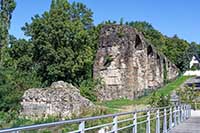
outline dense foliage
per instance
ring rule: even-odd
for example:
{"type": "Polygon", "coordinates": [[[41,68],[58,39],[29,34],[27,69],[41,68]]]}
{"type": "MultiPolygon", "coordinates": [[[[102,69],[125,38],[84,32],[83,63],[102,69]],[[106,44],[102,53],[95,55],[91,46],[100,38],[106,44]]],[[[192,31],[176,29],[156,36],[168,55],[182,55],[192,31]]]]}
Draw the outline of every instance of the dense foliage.
{"type": "Polygon", "coordinates": [[[136,21],[134,22],[126,22],[126,25],[129,25],[135,28],[139,31],[142,32],[146,39],[156,47],[158,51],[159,51],[162,53],[176,65],[180,70],[182,72],[188,69],[189,67],[189,62],[194,54],[198,53],[197,52],[195,47],[197,47],[197,43],[196,45],[194,42],[190,44],[190,43],[185,40],[181,39],[176,35],[175,35],[172,37],[168,37],[164,35],[153,27],[152,25],[147,22],[140,22],[136,21]]]}
{"type": "Polygon", "coordinates": [[[30,40],[21,39],[17,39],[13,36],[9,36],[9,45],[4,42],[3,44],[10,47],[5,47],[5,51],[7,55],[0,66],[1,70],[0,83],[0,101],[1,99],[0,107],[0,111],[6,111],[19,110],[20,108],[19,103],[24,92],[27,88],[46,86],[50,84],[54,81],[63,80],[72,83],[77,86],[81,86],[81,93],[91,100],[96,100],[92,91],[96,82],[92,80],[92,68],[95,55],[99,28],[94,27],[91,10],[81,3],[74,3],[70,4],[67,0],[53,0],[49,11],[44,12],[41,16],[37,15],[32,18],[32,22],[30,24],[26,23],[24,27],[22,28],[26,35],[30,37],[30,40]],[[87,88],[84,91],[83,88],[87,88]],[[89,89],[92,92],[88,92],[89,89]]]}
{"type": "Polygon", "coordinates": [[[6,68],[1,66],[0,69],[0,107],[0,111],[8,112],[9,111],[18,111],[20,108],[19,104],[18,104],[20,101],[24,91],[28,88],[30,88],[36,86],[41,86],[41,84],[40,80],[36,75],[36,73],[32,72],[25,72],[19,71],[15,69],[12,67],[6,68]]]}
{"type": "Polygon", "coordinates": [[[199,104],[200,100],[199,102],[200,98],[199,100],[200,92],[194,89],[196,88],[193,86],[191,87],[186,87],[177,89],[177,90],[176,92],[179,97],[179,98],[182,103],[186,103],[191,105],[193,109],[196,109],[200,107],[199,104]]]}
{"type": "Polygon", "coordinates": [[[9,41],[8,39],[9,35],[8,31],[10,26],[10,21],[12,17],[12,13],[15,8],[16,4],[14,0],[0,0],[0,61],[2,65],[3,61],[4,60],[5,60],[7,53],[5,52],[6,48],[8,45],[9,41]]]}
{"type": "Polygon", "coordinates": [[[164,94],[160,94],[157,92],[153,92],[149,99],[148,104],[152,106],[153,107],[163,107],[171,105],[170,104],[170,96],[169,95],[165,96],[164,94]]]}
{"type": "Polygon", "coordinates": [[[40,77],[49,84],[53,82],[53,81],[62,80],[72,83],[76,85],[79,85],[83,79],[91,78],[91,73],[95,52],[96,38],[94,33],[93,35],[92,13],[86,6],[80,3],[74,3],[70,5],[66,0],[61,0],[57,2],[53,1],[49,12],[45,12],[42,16],[36,16],[32,19],[32,23],[26,24],[23,28],[25,34],[31,37],[32,49],[32,61],[37,72],[40,77]]]}

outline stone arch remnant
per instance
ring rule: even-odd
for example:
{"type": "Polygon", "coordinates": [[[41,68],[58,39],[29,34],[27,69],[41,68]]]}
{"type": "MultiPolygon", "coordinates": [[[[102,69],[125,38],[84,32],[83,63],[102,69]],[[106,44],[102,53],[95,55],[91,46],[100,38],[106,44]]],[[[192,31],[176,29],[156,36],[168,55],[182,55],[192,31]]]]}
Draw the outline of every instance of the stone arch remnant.
{"type": "MultiPolygon", "coordinates": [[[[164,63],[162,60],[168,61],[165,56],[157,52],[157,50],[149,43],[145,40],[144,36],[135,29],[131,27],[127,26],[117,25],[106,25],[102,27],[100,37],[99,44],[99,48],[97,51],[96,57],[93,69],[94,78],[102,78],[104,85],[97,90],[97,93],[99,100],[109,100],[123,98],[133,99],[139,96],[143,95],[145,90],[154,89],[158,88],[164,84],[164,63]],[[105,66],[105,60],[107,55],[112,55],[112,60],[109,60],[110,65],[105,66]],[[123,35],[119,36],[118,33],[123,33],[123,35]]],[[[166,67],[168,72],[167,75],[168,80],[174,79],[178,74],[178,69],[174,64],[170,62],[170,65],[166,67]]]]}
{"type": "Polygon", "coordinates": [[[135,49],[138,50],[142,50],[143,48],[142,42],[139,35],[137,34],[136,33],[135,45],[135,49]]]}

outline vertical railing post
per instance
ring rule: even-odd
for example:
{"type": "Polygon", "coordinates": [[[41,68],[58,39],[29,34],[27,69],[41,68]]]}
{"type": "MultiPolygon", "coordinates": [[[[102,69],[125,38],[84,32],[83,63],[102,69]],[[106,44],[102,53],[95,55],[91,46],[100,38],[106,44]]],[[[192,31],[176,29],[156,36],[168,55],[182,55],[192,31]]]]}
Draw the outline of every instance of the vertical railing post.
{"type": "Polygon", "coordinates": [[[176,105],[174,108],[174,113],[173,111],[174,115],[174,128],[177,124],[176,111],[176,105]]]}
{"type": "Polygon", "coordinates": [[[187,115],[186,114],[186,119],[188,119],[191,115],[191,106],[190,105],[186,105],[187,115]]]}
{"type": "Polygon", "coordinates": [[[183,105],[180,106],[180,110],[181,114],[180,112],[181,118],[180,116],[180,121],[183,122],[183,105]]]}
{"type": "Polygon", "coordinates": [[[185,108],[185,118],[188,119],[189,114],[188,105],[186,105],[185,108]]]}
{"type": "Polygon", "coordinates": [[[190,110],[188,105],[187,108],[188,114],[187,119],[188,119],[190,115],[190,110]]]}
{"type": "Polygon", "coordinates": [[[188,111],[187,110],[187,105],[184,105],[184,120],[188,119],[187,118],[188,111]]]}
{"type": "Polygon", "coordinates": [[[137,114],[136,111],[133,115],[133,133],[137,133],[137,114]]]}
{"type": "Polygon", "coordinates": [[[85,121],[82,121],[79,125],[79,130],[80,132],[78,133],[84,133],[85,131],[85,121]]]}
{"type": "Polygon", "coordinates": [[[156,133],[160,133],[160,122],[159,109],[158,109],[156,113],[156,133]]]}
{"type": "Polygon", "coordinates": [[[185,119],[186,114],[185,109],[185,105],[183,105],[183,122],[185,119]]]}
{"type": "Polygon", "coordinates": [[[113,128],[112,129],[113,133],[117,133],[118,128],[117,124],[118,126],[117,117],[118,116],[114,116],[113,119],[113,128]]]}
{"type": "Polygon", "coordinates": [[[191,117],[191,105],[188,105],[189,114],[188,118],[191,117]]]}
{"type": "Polygon", "coordinates": [[[182,123],[181,122],[181,119],[180,114],[181,116],[180,104],[178,107],[178,124],[182,123]]]}
{"type": "Polygon", "coordinates": [[[150,133],[150,109],[147,113],[147,118],[146,129],[146,133],[150,133]]]}
{"type": "Polygon", "coordinates": [[[12,131],[14,132],[10,132],[13,133],[20,133],[20,131],[12,131]]]}
{"type": "Polygon", "coordinates": [[[172,108],[170,106],[169,119],[169,130],[173,129],[172,128],[172,108]]]}
{"type": "Polygon", "coordinates": [[[194,102],[194,110],[198,109],[197,108],[197,104],[198,103],[194,102]]]}
{"type": "Polygon", "coordinates": [[[163,125],[163,133],[167,133],[167,121],[166,108],[164,110],[163,125]]]}
{"type": "Polygon", "coordinates": [[[184,120],[188,119],[187,118],[187,109],[185,108],[187,108],[185,104],[184,106],[184,120]]]}
{"type": "Polygon", "coordinates": [[[183,122],[185,119],[185,105],[183,105],[183,122]]]}

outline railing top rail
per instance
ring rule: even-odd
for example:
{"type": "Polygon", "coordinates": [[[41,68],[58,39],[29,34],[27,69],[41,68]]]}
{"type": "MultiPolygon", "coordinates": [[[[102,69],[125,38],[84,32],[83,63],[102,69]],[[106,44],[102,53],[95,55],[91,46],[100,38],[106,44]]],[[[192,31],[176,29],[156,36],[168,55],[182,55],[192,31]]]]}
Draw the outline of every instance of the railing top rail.
{"type": "Polygon", "coordinates": [[[151,108],[149,108],[141,110],[137,110],[129,112],[118,113],[114,114],[102,115],[100,116],[88,117],[76,119],[68,120],[61,121],[49,123],[39,124],[27,126],[23,126],[15,128],[9,128],[0,130],[0,133],[10,132],[24,130],[31,130],[44,128],[48,127],[52,127],[66,124],[79,123],[83,121],[86,121],[99,119],[113,117],[117,116],[133,114],[136,113],[152,111],[164,109],[170,108],[175,106],[167,106],[167,107],[151,108]]]}

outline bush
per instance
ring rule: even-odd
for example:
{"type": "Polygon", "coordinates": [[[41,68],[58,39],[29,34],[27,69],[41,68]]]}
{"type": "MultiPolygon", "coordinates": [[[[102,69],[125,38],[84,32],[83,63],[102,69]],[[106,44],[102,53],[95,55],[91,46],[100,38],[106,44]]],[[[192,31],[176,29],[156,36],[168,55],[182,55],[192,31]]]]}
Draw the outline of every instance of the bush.
{"type": "Polygon", "coordinates": [[[180,99],[181,103],[191,104],[192,108],[195,108],[195,103],[199,102],[198,101],[198,98],[200,94],[198,93],[200,92],[196,92],[193,85],[193,87],[189,87],[187,86],[183,88],[179,88],[176,92],[178,95],[180,99]]]}
{"type": "Polygon", "coordinates": [[[99,85],[101,85],[101,80],[99,79],[95,80],[91,79],[87,79],[89,80],[85,80],[81,83],[80,87],[80,91],[81,95],[94,102],[97,101],[96,91],[96,87],[99,85]]]}
{"type": "Polygon", "coordinates": [[[8,112],[9,111],[19,111],[20,109],[20,105],[19,103],[24,92],[26,90],[33,87],[38,87],[42,85],[39,78],[35,75],[37,74],[33,72],[27,72],[19,71],[12,67],[7,67],[7,68],[0,66],[0,106],[0,111],[8,112]]]}
{"type": "Polygon", "coordinates": [[[160,107],[169,106],[170,104],[170,96],[168,95],[166,96],[162,94],[156,93],[158,92],[153,92],[153,93],[149,99],[148,105],[149,104],[153,107],[160,107]]]}
{"type": "Polygon", "coordinates": [[[194,70],[193,71],[195,70],[199,70],[200,68],[199,66],[195,65],[193,65],[190,70],[194,70]]]}

